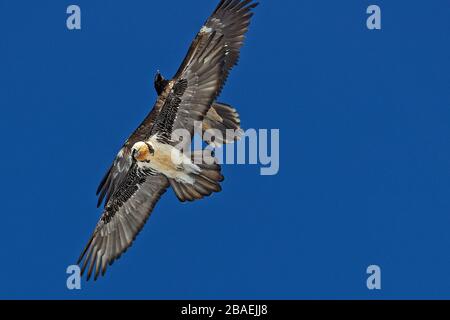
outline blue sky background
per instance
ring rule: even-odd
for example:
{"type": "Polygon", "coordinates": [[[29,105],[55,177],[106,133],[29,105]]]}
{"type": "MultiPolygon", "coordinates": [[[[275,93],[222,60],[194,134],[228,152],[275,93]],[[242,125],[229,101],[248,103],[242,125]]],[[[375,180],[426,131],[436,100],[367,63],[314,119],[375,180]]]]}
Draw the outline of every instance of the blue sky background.
{"type": "Polygon", "coordinates": [[[162,298],[235,298],[294,299],[305,298],[450,298],[450,26],[448,1],[326,1],[310,0],[260,1],[239,65],[233,72],[220,100],[238,107],[244,128],[279,128],[281,132],[281,167],[278,176],[261,177],[258,166],[225,166],[223,192],[211,198],[191,204],[179,204],[171,190],[162,199],[132,248],[97,282],[84,283],[81,291],[66,290],[66,267],[76,261],[102,212],[95,209],[97,185],[123,142],[152,107],[156,96],[152,82],[157,68],[168,77],[176,71],[194,35],[219,0],[173,1],[22,1],[0,0],[0,133],[2,138],[1,167],[0,298],[162,298]],[[374,292],[366,289],[366,268],[373,263],[382,266],[382,291],[374,292]],[[382,8],[382,31],[369,31],[366,27],[366,7],[376,3],[382,8]],[[66,30],[66,7],[77,3],[82,9],[82,31],[66,30]]]}

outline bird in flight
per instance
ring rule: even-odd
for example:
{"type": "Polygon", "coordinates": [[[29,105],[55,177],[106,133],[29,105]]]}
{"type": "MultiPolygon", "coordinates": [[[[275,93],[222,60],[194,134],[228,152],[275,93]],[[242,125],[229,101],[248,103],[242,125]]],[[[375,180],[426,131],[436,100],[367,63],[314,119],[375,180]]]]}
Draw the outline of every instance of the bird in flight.
{"type": "MultiPolygon", "coordinates": [[[[259,4],[253,0],[221,0],[217,7],[201,28],[191,45],[185,58],[172,80],[167,80],[158,72],[155,77],[154,82],[158,97],[154,107],[142,123],[127,140],[117,155],[112,165],[101,182],[97,191],[99,208],[104,201],[104,210],[89,241],[78,260],[83,275],[87,269],[87,280],[93,275],[95,279],[105,274],[108,265],[112,265],[130,246],[143,227],[161,196],[171,187],[180,201],[193,201],[221,191],[220,183],[223,179],[220,166],[213,161],[194,161],[202,151],[195,151],[189,156],[179,150],[180,143],[183,151],[190,146],[191,141],[175,141],[171,138],[175,130],[185,130],[193,137],[195,123],[202,123],[203,130],[215,129],[224,134],[227,129],[240,130],[240,118],[235,109],[226,104],[216,102],[231,70],[238,62],[242,45],[253,15],[252,10],[259,4]]],[[[215,144],[232,143],[235,139],[222,138],[214,141],[215,144]]]]}

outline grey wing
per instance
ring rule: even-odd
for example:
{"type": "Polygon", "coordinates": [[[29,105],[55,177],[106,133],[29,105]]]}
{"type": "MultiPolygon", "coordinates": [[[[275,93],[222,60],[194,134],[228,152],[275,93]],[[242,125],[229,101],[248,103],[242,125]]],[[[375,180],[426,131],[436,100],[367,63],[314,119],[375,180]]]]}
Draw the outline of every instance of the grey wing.
{"type": "Polygon", "coordinates": [[[88,281],[94,271],[95,279],[101,274],[104,274],[108,265],[110,265],[124,253],[129,248],[149,217],[154,207],[160,198],[166,191],[169,185],[167,178],[159,174],[150,172],[142,172],[134,163],[129,170],[126,177],[106,205],[102,215],[96,227],[94,232],[79,259],[78,264],[82,263],[82,273],[83,275],[87,267],[88,281]]]}
{"type": "Polygon", "coordinates": [[[105,198],[105,205],[126,177],[129,170],[132,164],[131,155],[131,148],[133,144],[139,141],[142,141],[148,138],[152,127],[157,116],[160,110],[154,108],[147,116],[140,125],[127,140],[122,148],[118,153],[113,163],[102,180],[97,190],[98,200],[97,205],[99,208],[105,198]]]}
{"type": "Polygon", "coordinates": [[[109,201],[111,196],[113,195],[115,191],[125,178],[132,164],[129,149],[125,145],[119,152],[116,157],[112,165],[105,175],[100,184],[98,188],[96,193],[98,197],[97,207],[100,207],[105,198],[105,205],[109,201]]]}
{"type": "Polygon", "coordinates": [[[216,9],[197,35],[190,48],[186,57],[174,78],[175,84],[185,81],[187,85],[176,109],[176,113],[171,130],[186,129],[193,135],[195,121],[201,122],[218,95],[221,91],[233,66],[238,62],[241,48],[253,14],[252,9],[258,5],[252,0],[222,0],[216,9]]]}
{"type": "Polygon", "coordinates": [[[253,15],[252,9],[258,6],[259,3],[252,0],[221,0],[211,16],[209,17],[191,45],[189,50],[182,64],[176,74],[175,78],[182,78],[182,76],[198,59],[202,51],[211,47],[211,43],[207,43],[210,39],[206,35],[209,28],[212,34],[213,31],[219,36],[223,36],[221,43],[224,62],[222,72],[223,81],[225,82],[229,72],[239,61],[240,54],[240,50],[242,46],[247,32],[249,28],[251,19],[253,15]]]}

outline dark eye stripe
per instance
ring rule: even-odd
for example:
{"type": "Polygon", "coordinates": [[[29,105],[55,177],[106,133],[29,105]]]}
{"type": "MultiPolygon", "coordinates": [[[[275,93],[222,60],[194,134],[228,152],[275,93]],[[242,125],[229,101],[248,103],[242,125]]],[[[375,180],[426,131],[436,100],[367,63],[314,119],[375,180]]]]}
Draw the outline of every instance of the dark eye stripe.
{"type": "Polygon", "coordinates": [[[148,143],[146,142],[147,147],[148,145],[149,151],[153,153],[154,151],[153,147],[148,143]]]}

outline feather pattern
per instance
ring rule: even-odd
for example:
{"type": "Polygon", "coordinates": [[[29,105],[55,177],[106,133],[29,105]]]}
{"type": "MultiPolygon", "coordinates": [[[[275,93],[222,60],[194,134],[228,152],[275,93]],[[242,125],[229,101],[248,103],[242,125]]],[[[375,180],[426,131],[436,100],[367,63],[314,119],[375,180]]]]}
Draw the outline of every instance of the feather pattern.
{"type": "Polygon", "coordinates": [[[259,4],[250,0],[222,0],[195,38],[182,64],[173,79],[186,79],[188,85],[182,97],[178,110],[178,114],[174,123],[172,131],[180,128],[188,130],[192,136],[194,129],[194,121],[202,122],[214,101],[221,92],[231,70],[238,62],[245,35],[250,25],[250,20],[253,15],[252,9],[259,4]]]}
{"type": "Polygon", "coordinates": [[[106,272],[107,265],[110,265],[124,253],[129,248],[149,217],[154,207],[169,185],[167,178],[162,175],[149,171],[143,171],[135,165],[129,170],[126,178],[119,187],[114,195],[108,202],[91,238],[82,253],[77,263],[82,265],[81,269],[83,274],[87,271],[87,275],[88,281],[93,274],[95,279],[101,274],[106,272]]]}

